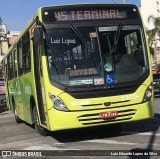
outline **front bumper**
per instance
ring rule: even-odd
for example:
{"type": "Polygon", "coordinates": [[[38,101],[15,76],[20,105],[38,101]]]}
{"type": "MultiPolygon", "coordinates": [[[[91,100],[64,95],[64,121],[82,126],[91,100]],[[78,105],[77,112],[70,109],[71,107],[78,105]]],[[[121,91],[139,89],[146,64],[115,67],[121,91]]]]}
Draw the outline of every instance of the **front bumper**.
{"type": "Polygon", "coordinates": [[[134,105],[123,106],[115,108],[114,106],[114,108],[94,110],[87,110],[89,111],[83,110],[79,111],[67,112],[58,111],[54,109],[52,109],[48,111],[49,118],[49,130],[52,131],[62,130],[67,129],[71,129],[88,127],[104,125],[112,124],[129,122],[146,119],[153,118],[154,116],[153,103],[153,99],[151,99],[151,100],[145,103],[138,104],[134,105]],[[100,112],[111,111],[115,111],[113,110],[118,111],[118,116],[114,118],[108,119],[101,119],[100,116],[100,112]]]}

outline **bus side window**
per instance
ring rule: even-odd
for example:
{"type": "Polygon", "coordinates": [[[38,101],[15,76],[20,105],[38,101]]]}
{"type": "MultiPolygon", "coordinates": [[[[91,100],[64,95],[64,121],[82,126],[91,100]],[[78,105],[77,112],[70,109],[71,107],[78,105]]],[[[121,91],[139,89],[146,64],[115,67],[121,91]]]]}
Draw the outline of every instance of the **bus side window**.
{"type": "Polygon", "coordinates": [[[13,78],[17,77],[15,75],[15,50],[13,50],[11,54],[12,54],[12,60],[13,72],[13,78]]]}
{"type": "Polygon", "coordinates": [[[24,73],[29,72],[31,70],[31,66],[30,51],[30,42],[29,33],[27,33],[23,38],[23,44],[22,48],[23,58],[23,63],[24,73]]]}
{"type": "Polygon", "coordinates": [[[13,65],[12,52],[8,57],[8,65],[9,63],[8,68],[8,79],[12,79],[13,77],[13,65]]]}
{"type": "Polygon", "coordinates": [[[17,76],[17,51],[15,49],[13,52],[13,60],[14,74],[15,79],[17,76]]]}
{"type": "Polygon", "coordinates": [[[23,73],[23,62],[22,49],[22,39],[18,45],[18,50],[17,48],[18,53],[17,51],[18,55],[18,74],[20,77],[23,73]]]}

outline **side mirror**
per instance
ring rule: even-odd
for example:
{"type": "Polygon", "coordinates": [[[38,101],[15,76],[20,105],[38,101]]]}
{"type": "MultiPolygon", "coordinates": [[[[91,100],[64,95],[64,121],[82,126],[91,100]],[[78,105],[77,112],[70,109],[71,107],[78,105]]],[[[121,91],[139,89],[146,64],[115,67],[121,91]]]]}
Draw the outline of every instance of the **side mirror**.
{"type": "Polygon", "coordinates": [[[43,34],[42,29],[41,27],[38,27],[34,29],[34,35],[33,40],[34,38],[34,44],[37,45],[41,45],[42,43],[43,34]]]}

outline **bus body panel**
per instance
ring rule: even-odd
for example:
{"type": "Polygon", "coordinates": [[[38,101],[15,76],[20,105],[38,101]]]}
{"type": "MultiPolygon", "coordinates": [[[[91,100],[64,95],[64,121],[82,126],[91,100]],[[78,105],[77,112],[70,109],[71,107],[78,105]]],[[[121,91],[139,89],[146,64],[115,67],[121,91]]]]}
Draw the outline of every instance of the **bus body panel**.
{"type": "Polygon", "coordinates": [[[30,124],[32,124],[31,113],[32,110],[30,110],[30,102],[31,96],[34,96],[33,87],[32,80],[33,82],[33,77],[31,77],[31,73],[29,73],[21,77],[21,79],[19,78],[16,79],[11,81],[9,84],[9,89],[11,90],[9,96],[9,102],[11,103],[11,107],[12,111],[14,111],[13,104],[14,101],[15,105],[18,115],[20,119],[25,121],[30,124]]]}
{"type": "Polygon", "coordinates": [[[154,112],[153,107],[150,106],[151,102],[152,101],[145,103],[136,105],[128,106],[124,108],[116,108],[119,112],[128,111],[127,113],[119,113],[120,116],[122,116],[122,117],[118,117],[114,119],[100,119],[100,112],[107,112],[115,110],[116,109],[111,109],[95,110],[96,111],[91,110],[86,112],[79,111],[81,112],[63,112],[57,111],[53,109],[48,111],[48,116],[52,116],[52,118],[50,118],[50,124],[51,122],[50,129],[52,131],[67,129],[70,129],[79,128],[96,126],[110,124],[121,123],[132,122],[147,119],[153,118],[154,116],[154,112]],[[82,116],[85,114],[85,117],[82,116]],[[133,114],[134,115],[129,115],[129,114],[133,114]]]}

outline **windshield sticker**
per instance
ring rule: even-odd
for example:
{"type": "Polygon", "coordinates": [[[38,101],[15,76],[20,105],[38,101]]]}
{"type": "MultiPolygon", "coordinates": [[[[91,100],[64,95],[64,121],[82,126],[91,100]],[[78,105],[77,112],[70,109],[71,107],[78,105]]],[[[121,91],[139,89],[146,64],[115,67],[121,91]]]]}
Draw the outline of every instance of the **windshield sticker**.
{"type": "Polygon", "coordinates": [[[94,85],[103,85],[104,83],[104,78],[96,78],[98,79],[94,79],[94,85]]]}
{"type": "Polygon", "coordinates": [[[108,31],[116,31],[118,27],[116,26],[111,26],[109,27],[99,27],[99,32],[108,31]]]}
{"type": "Polygon", "coordinates": [[[107,74],[106,76],[105,74],[105,79],[107,84],[114,84],[115,82],[114,75],[112,74],[107,74]]]}
{"type": "Polygon", "coordinates": [[[68,45],[72,44],[76,44],[76,39],[66,39],[62,37],[63,38],[55,38],[57,39],[51,38],[51,44],[64,44],[68,45]]]}
{"type": "Polygon", "coordinates": [[[70,86],[77,85],[88,85],[93,84],[93,80],[92,79],[89,79],[85,80],[77,80],[69,81],[70,85],[70,86]]]}
{"type": "Polygon", "coordinates": [[[107,63],[104,65],[104,69],[108,72],[111,72],[113,70],[112,65],[111,63],[107,63]]]}
{"type": "MultiPolygon", "coordinates": [[[[110,31],[117,31],[118,27],[119,26],[110,26],[108,27],[101,27],[97,28],[99,29],[99,32],[110,31]]],[[[139,30],[140,28],[140,26],[136,25],[132,25],[128,26],[124,26],[123,25],[122,30],[139,30]]]]}
{"type": "Polygon", "coordinates": [[[69,70],[69,76],[72,77],[82,76],[89,75],[97,75],[98,73],[96,69],[97,68],[91,68],[89,69],[73,69],[69,70]]]}

